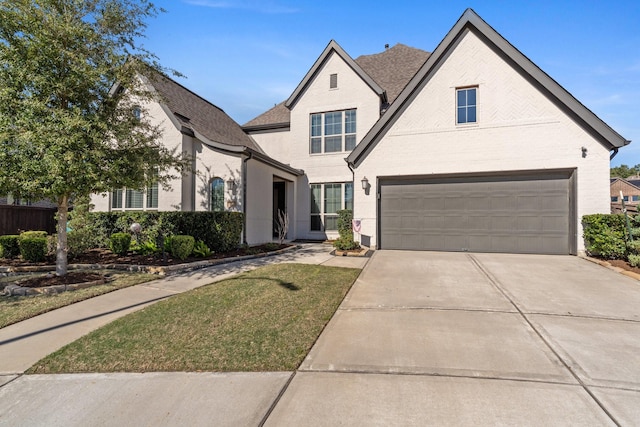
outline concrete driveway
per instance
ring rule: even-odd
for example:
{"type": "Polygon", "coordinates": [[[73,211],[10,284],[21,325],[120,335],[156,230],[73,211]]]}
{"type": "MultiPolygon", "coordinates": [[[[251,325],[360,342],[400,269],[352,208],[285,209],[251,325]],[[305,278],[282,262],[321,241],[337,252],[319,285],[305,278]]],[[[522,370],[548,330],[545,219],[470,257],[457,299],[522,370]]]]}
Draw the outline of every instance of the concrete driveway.
{"type": "Polygon", "coordinates": [[[640,283],[578,257],[528,255],[377,251],[267,419],[267,425],[640,425],[640,283]]]}

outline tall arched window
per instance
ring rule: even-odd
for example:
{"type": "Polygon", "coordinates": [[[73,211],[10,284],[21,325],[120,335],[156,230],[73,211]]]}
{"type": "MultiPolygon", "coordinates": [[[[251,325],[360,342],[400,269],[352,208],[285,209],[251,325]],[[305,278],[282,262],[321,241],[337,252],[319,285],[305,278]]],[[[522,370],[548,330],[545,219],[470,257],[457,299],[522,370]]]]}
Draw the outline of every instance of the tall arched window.
{"type": "Polygon", "coordinates": [[[210,205],[211,207],[211,211],[224,211],[224,182],[221,178],[217,178],[212,179],[211,184],[210,192],[211,196],[211,201],[210,205]]]}

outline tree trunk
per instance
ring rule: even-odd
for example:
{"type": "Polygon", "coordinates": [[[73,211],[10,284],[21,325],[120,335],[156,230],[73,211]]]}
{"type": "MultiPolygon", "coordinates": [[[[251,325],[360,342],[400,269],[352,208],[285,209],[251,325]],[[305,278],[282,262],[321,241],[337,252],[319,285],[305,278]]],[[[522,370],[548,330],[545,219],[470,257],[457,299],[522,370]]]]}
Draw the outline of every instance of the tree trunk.
{"type": "Polygon", "coordinates": [[[58,207],[57,230],[56,264],[56,276],[63,276],[67,274],[67,225],[68,207],[69,197],[65,195],[58,198],[58,207]]]}

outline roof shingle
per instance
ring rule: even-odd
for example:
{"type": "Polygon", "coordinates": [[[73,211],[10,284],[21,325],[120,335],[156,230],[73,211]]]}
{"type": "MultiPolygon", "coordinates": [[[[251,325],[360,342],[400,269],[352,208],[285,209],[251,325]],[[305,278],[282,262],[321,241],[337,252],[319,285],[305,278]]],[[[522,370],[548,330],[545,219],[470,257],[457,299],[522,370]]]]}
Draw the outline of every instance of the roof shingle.
{"type": "MultiPolygon", "coordinates": [[[[414,48],[401,44],[396,45],[377,54],[359,56],[355,61],[387,94],[388,103],[392,103],[407,84],[428,58],[430,53],[420,49],[414,48]]],[[[290,123],[290,111],[285,105],[284,101],[269,110],[246,123],[243,127],[262,126],[272,124],[290,123]]]]}
{"type": "Polygon", "coordinates": [[[181,124],[199,133],[211,141],[227,145],[248,147],[257,151],[262,151],[249,135],[244,133],[240,126],[221,109],[163,74],[154,73],[148,77],[150,83],[161,96],[161,102],[165,104],[175,116],[181,124]]]}

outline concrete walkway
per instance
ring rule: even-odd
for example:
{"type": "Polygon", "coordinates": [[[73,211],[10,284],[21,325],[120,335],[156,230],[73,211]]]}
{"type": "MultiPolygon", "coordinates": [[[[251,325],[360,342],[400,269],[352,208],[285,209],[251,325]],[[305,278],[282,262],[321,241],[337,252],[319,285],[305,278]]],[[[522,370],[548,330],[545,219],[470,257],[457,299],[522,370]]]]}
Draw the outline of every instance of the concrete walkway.
{"type": "MultiPolygon", "coordinates": [[[[162,373],[128,374],[19,375],[20,369],[6,369],[0,353],[0,369],[9,374],[0,377],[0,425],[244,425],[590,425],[639,425],[640,415],[640,283],[577,257],[553,256],[377,251],[297,372],[253,373],[162,373]]],[[[262,260],[258,263],[286,261],[362,267],[367,259],[332,258],[325,247],[312,245],[283,259],[262,260]]],[[[203,271],[181,278],[156,282],[152,289],[173,292],[210,282],[237,269],[255,267],[249,263],[216,273],[203,271]]],[[[51,331],[20,338],[17,342],[38,339],[44,345],[51,331]]],[[[160,295],[153,293],[140,300],[143,305],[160,295]]],[[[33,345],[21,358],[38,349],[33,345]]]]}

